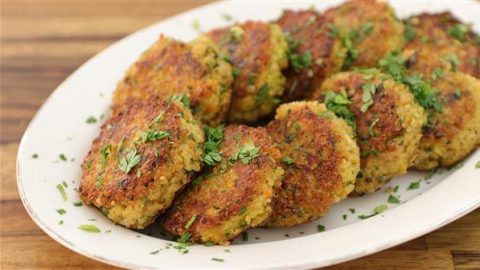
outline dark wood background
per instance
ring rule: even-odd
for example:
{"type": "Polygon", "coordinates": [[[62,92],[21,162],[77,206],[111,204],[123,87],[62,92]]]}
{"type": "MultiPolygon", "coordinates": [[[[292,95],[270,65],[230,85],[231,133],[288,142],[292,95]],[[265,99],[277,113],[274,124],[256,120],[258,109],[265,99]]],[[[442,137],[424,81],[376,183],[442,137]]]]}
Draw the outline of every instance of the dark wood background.
{"type": "MultiPolygon", "coordinates": [[[[1,269],[113,269],[113,268],[77,254],[65,248],[50,238],[39,229],[28,216],[23,207],[17,191],[15,173],[15,162],[18,145],[26,126],[39,107],[53,90],[72,72],[91,57],[112,43],[133,32],[165,18],[203,4],[208,1],[169,1],[142,3],[128,2],[119,3],[107,2],[79,2],[73,3],[34,1],[22,3],[1,1],[1,48],[0,119],[1,123],[0,140],[1,195],[0,199],[1,269]]],[[[476,211],[441,229],[402,245],[380,253],[329,268],[332,269],[480,269],[480,208],[476,211]]]]}

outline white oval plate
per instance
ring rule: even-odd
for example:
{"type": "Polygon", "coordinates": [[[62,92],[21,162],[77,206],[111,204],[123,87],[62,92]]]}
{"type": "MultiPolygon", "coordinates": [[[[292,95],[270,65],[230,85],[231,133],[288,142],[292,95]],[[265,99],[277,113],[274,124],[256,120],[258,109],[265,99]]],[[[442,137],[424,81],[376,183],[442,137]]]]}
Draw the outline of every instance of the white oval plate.
{"type": "MultiPolygon", "coordinates": [[[[284,8],[307,8],[313,5],[321,11],[339,1],[322,2],[278,1],[231,2],[216,3],[193,10],[161,22],[131,35],[116,43],[94,57],[76,71],[55,90],[33,119],[23,137],[19,150],[17,164],[17,177],[20,194],[25,207],[32,218],[47,234],[66,247],[91,258],[113,265],[129,268],[153,269],[160,268],[309,268],[330,265],[367,255],[400,244],[436,229],[466,214],[480,205],[480,170],[474,167],[480,156],[479,149],[462,162],[463,166],[449,171],[444,170],[425,180],[425,174],[416,172],[395,179],[385,188],[398,186],[398,191],[393,194],[401,200],[400,205],[387,202],[389,194],[383,191],[359,198],[350,198],[334,206],[323,219],[308,224],[287,229],[255,229],[249,231],[248,242],[238,238],[225,252],[226,247],[191,246],[187,254],[181,254],[174,247],[166,248],[174,242],[162,239],[155,227],[151,226],[148,231],[138,232],[114,225],[93,207],[77,207],[72,204],[80,200],[76,190],[81,174],[80,165],[100,127],[100,123],[87,124],[86,119],[91,116],[98,118],[108,112],[111,94],[116,84],[127,68],[161,33],[185,40],[193,38],[197,33],[192,26],[193,21],[198,20],[203,30],[229,24],[221,15],[227,13],[239,21],[250,19],[269,20],[276,19],[284,8]],[[379,215],[363,220],[357,216],[371,214],[375,206],[386,204],[389,210],[379,215]],[[85,232],[77,228],[84,224],[92,224],[101,229],[100,233],[85,232]],[[65,202],[56,187],[64,181],[67,185],[65,189],[68,198],[65,202]],[[420,188],[408,190],[408,186],[416,180],[420,188]],[[325,232],[317,232],[319,224],[326,228],[325,232]],[[62,215],[56,212],[61,207],[67,212],[62,215]],[[67,160],[61,160],[59,154],[64,154],[67,160]],[[38,158],[31,157],[36,153],[38,158]]],[[[480,31],[480,4],[470,1],[404,1],[391,2],[400,18],[420,12],[450,10],[466,22],[473,23],[476,31],[480,31]]]]}

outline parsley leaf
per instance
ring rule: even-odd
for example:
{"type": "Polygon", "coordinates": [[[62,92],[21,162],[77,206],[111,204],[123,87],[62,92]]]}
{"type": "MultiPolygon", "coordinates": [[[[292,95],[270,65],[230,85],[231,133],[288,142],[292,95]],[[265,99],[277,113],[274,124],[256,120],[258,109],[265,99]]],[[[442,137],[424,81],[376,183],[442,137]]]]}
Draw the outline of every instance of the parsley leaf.
{"type": "Polygon", "coordinates": [[[169,137],[171,135],[167,132],[163,131],[157,131],[149,129],[149,130],[142,132],[140,136],[142,144],[143,143],[158,140],[169,137]]]}
{"type": "Polygon", "coordinates": [[[177,242],[182,243],[187,243],[191,236],[191,234],[189,233],[183,233],[177,240],[177,242]]]}
{"type": "Polygon", "coordinates": [[[400,203],[400,201],[397,197],[393,195],[389,195],[388,200],[388,202],[392,204],[396,204],[400,203]]]}
{"type": "Polygon", "coordinates": [[[339,117],[343,118],[355,131],[356,127],[355,116],[348,106],[351,103],[344,89],[338,93],[330,91],[326,92],[325,96],[324,101],[328,110],[334,113],[339,117]]]}
{"type": "Polygon", "coordinates": [[[132,168],[133,168],[140,163],[141,159],[142,159],[140,155],[137,154],[137,150],[134,148],[132,149],[126,153],[126,155],[121,158],[119,163],[119,167],[123,172],[128,173],[130,172],[132,168]]]}
{"type": "Polygon", "coordinates": [[[189,229],[191,225],[195,222],[197,215],[193,215],[189,220],[185,226],[184,227],[185,229],[189,229]]]}
{"type": "Polygon", "coordinates": [[[374,101],[373,100],[373,96],[375,93],[377,89],[377,87],[374,83],[368,82],[369,83],[365,83],[362,87],[363,91],[362,99],[363,103],[360,109],[362,113],[363,112],[366,112],[371,105],[373,105],[374,101]]]}
{"type": "Polygon", "coordinates": [[[408,190],[419,189],[420,187],[420,181],[416,181],[418,182],[411,182],[407,189],[408,190]]]}
{"type": "Polygon", "coordinates": [[[97,123],[97,119],[95,117],[91,116],[86,119],[86,123],[90,124],[94,124],[97,123]]]}
{"type": "Polygon", "coordinates": [[[255,98],[256,103],[258,104],[264,102],[269,96],[269,88],[268,84],[263,84],[260,88],[255,98]]]}
{"type": "Polygon", "coordinates": [[[416,31],[413,25],[407,22],[405,25],[404,36],[405,38],[408,42],[412,40],[416,37],[416,31]]]}
{"type": "Polygon", "coordinates": [[[310,67],[312,64],[312,57],[311,52],[307,51],[302,54],[292,53],[288,54],[289,61],[291,65],[294,69],[297,72],[303,69],[310,67]]]}
{"type": "Polygon", "coordinates": [[[205,164],[212,166],[216,163],[222,160],[222,156],[219,152],[219,147],[223,137],[223,125],[216,128],[212,128],[205,125],[204,130],[206,137],[206,141],[203,146],[204,152],[204,156],[201,161],[205,164]]]}
{"type": "Polygon", "coordinates": [[[466,36],[469,30],[469,29],[468,25],[462,24],[456,24],[454,25],[449,27],[447,31],[449,35],[462,42],[466,40],[466,36]]]}
{"type": "Polygon", "coordinates": [[[324,225],[318,224],[317,227],[317,231],[320,232],[324,232],[326,229],[324,225]]]}
{"type": "Polygon", "coordinates": [[[369,215],[361,215],[357,217],[360,219],[366,219],[382,213],[389,208],[388,207],[388,206],[384,204],[382,204],[374,208],[373,213],[369,215]]]}
{"type": "Polygon", "coordinates": [[[64,186],[61,184],[57,184],[56,187],[59,191],[61,196],[62,196],[63,201],[67,201],[67,195],[65,191],[64,186]]]}
{"type": "Polygon", "coordinates": [[[244,165],[251,163],[249,162],[259,156],[259,152],[260,148],[256,146],[250,141],[239,149],[238,150],[238,151],[231,155],[229,159],[230,162],[233,162],[237,160],[241,160],[241,161],[244,165]]]}
{"type": "Polygon", "coordinates": [[[87,232],[100,233],[101,231],[97,226],[89,224],[84,224],[86,225],[81,225],[77,228],[87,232]]]}
{"type": "Polygon", "coordinates": [[[190,101],[187,95],[185,94],[176,94],[172,96],[171,96],[170,100],[173,101],[180,101],[186,108],[190,108],[190,101]]]}
{"type": "Polygon", "coordinates": [[[288,165],[289,165],[294,163],[294,159],[290,157],[285,157],[281,160],[288,165]]]}

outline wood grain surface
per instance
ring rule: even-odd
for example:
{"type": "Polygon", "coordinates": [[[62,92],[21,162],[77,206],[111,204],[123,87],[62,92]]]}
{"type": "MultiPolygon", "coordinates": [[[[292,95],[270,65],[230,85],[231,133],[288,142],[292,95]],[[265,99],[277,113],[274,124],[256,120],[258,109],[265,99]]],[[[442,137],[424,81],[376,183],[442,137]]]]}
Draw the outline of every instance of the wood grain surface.
{"type": "MultiPolygon", "coordinates": [[[[33,1],[21,3],[1,1],[1,32],[0,129],[0,166],[1,170],[0,225],[1,243],[0,241],[1,269],[114,269],[108,266],[77,254],[65,248],[50,238],[37,227],[25,212],[17,191],[15,172],[15,162],[18,145],[26,126],[39,107],[53,90],[72,72],[92,56],[121,38],[141,28],[173,15],[205,3],[206,1],[118,2],[51,2],[33,1]]],[[[329,269],[480,269],[480,208],[468,215],[436,231],[397,247],[363,258],[328,268],[329,269]]]]}

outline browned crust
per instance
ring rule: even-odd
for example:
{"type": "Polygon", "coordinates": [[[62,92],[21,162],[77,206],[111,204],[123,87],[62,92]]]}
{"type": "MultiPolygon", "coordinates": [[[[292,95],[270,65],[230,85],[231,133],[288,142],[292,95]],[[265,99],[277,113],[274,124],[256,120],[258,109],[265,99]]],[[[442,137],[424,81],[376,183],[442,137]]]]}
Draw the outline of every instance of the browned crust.
{"type": "Polygon", "coordinates": [[[285,34],[291,38],[293,42],[299,44],[297,50],[290,52],[300,55],[309,52],[313,58],[310,67],[299,70],[295,70],[291,65],[284,73],[287,79],[286,91],[283,99],[286,101],[297,100],[309,95],[312,90],[320,85],[323,80],[329,75],[339,70],[342,64],[334,63],[337,51],[333,51],[335,38],[329,34],[328,23],[315,11],[310,9],[298,11],[290,10],[285,10],[277,22],[280,26],[285,34]]]}
{"type": "MultiPolygon", "coordinates": [[[[205,179],[198,185],[194,185],[176,200],[175,204],[163,219],[163,227],[168,231],[176,235],[180,235],[187,232],[191,234],[190,240],[196,242],[202,242],[204,232],[228,222],[234,217],[241,215],[243,210],[247,208],[255,198],[262,194],[273,197],[273,188],[266,189],[267,176],[277,168],[276,162],[280,159],[280,152],[273,144],[264,128],[253,128],[242,125],[230,125],[225,128],[223,140],[220,149],[223,157],[221,162],[214,167],[210,172],[204,172],[205,179]],[[250,141],[260,148],[259,156],[246,165],[238,160],[227,166],[228,158],[240,148],[250,141]],[[193,216],[196,216],[195,220],[187,230],[185,226],[193,216]]],[[[236,237],[239,233],[225,232],[223,236],[227,241],[236,237]]],[[[244,229],[248,228],[248,224],[238,224],[234,226],[244,229]]]]}
{"type": "Polygon", "coordinates": [[[283,225],[290,226],[308,222],[322,216],[335,200],[335,191],[343,185],[342,177],[338,169],[341,157],[336,150],[335,146],[338,139],[332,129],[330,120],[321,117],[307,108],[303,108],[291,112],[285,119],[274,120],[268,124],[267,129],[273,140],[278,146],[283,156],[295,160],[292,164],[282,163],[285,173],[280,190],[275,196],[273,203],[274,207],[271,218],[273,224],[279,222],[283,225]],[[292,224],[287,221],[280,220],[294,216],[296,223],[292,224]]]}

